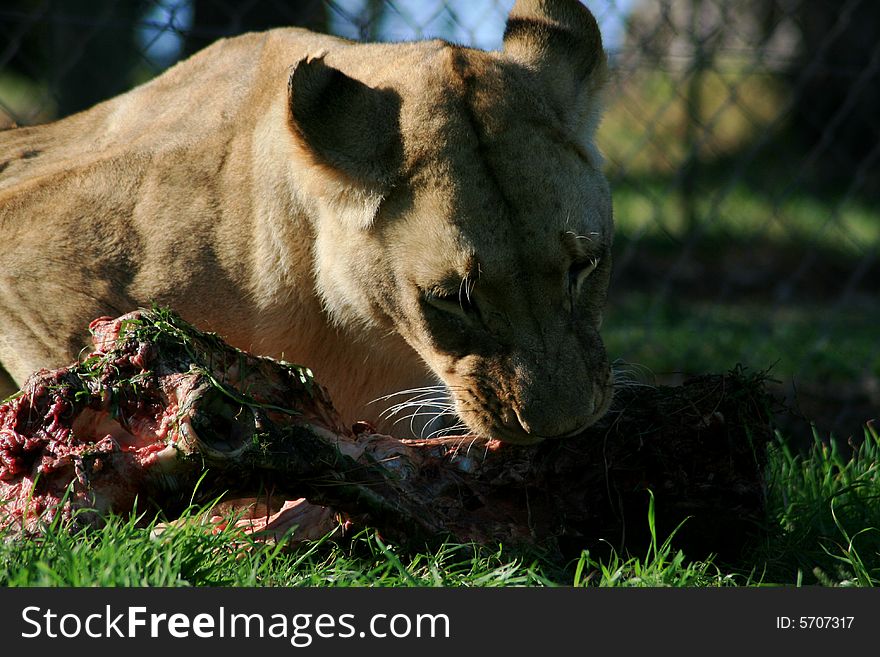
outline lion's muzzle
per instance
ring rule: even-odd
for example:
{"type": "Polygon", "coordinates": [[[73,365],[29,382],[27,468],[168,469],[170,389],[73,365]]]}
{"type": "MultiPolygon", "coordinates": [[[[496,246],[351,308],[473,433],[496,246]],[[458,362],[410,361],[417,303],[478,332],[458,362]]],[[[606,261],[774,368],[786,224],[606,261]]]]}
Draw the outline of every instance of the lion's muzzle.
{"type": "Polygon", "coordinates": [[[455,395],[460,416],[476,431],[507,442],[523,444],[537,443],[544,440],[568,438],[580,433],[600,419],[608,410],[613,396],[613,377],[603,350],[592,349],[591,357],[573,356],[560,362],[517,354],[491,364],[483,363],[484,372],[475,372],[470,385],[455,395]]]}

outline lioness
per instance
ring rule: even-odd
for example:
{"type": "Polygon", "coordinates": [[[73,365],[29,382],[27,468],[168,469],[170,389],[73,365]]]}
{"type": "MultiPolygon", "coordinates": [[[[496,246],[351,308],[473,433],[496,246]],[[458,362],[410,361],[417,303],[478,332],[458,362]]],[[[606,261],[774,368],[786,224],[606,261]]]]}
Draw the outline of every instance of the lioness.
{"type": "Polygon", "coordinates": [[[416,403],[442,381],[455,413],[470,430],[514,443],[572,436],[599,418],[610,404],[612,379],[599,328],[609,279],[612,224],[610,195],[593,142],[606,67],[599,31],[592,14],[576,0],[519,0],[510,13],[501,52],[482,52],[437,40],[396,44],[361,44],[297,29],[279,29],[220,41],[145,85],[57,123],[0,132],[0,364],[8,373],[0,397],[12,391],[35,369],[72,362],[85,344],[90,320],[158,302],[243,349],[308,365],[329,391],[344,419],[376,419],[398,399],[369,403],[402,390],[414,390],[416,403]]]}

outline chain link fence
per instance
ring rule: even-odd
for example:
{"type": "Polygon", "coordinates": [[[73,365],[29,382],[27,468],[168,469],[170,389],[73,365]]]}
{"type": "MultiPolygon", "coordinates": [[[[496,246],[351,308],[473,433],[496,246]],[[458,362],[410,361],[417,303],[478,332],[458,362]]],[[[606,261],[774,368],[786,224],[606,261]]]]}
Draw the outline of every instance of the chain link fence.
{"type": "MultiPolygon", "coordinates": [[[[880,263],[880,4],[866,0],[588,0],[603,32],[612,70],[612,82],[599,139],[614,192],[617,230],[614,277],[605,331],[609,349],[630,377],[667,382],[691,372],[728,369],[739,362],[755,370],[770,369],[782,391],[820,431],[858,437],[880,407],[880,263]]],[[[139,84],[220,37],[283,25],[298,25],[355,39],[392,41],[436,37],[485,49],[499,48],[510,0],[128,0],[5,0],[0,8],[0,123],[35,124],[70,114],[139,84]]]]}

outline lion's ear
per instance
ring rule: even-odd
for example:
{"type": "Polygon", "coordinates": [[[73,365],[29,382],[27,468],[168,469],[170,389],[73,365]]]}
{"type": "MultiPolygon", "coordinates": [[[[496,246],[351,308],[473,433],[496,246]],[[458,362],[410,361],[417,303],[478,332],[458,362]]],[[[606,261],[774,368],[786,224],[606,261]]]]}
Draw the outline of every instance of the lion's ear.
{"type": "Polygon", "coordinates": [[[559,110],[573,130],[589,138],[593,135],[598,124],[601,112],[601,95],[607,80],[607,64],[599,29],[593,14],[578,0],[517,0],[508,17],[504,37],[504,54],[535,72],[548,94],[553,105],[559,110]]]}
{"type": "Polygon", "coordinates": [[[350,183],[357,183],[366,191],[375,192],[392,180],[399,167],[401,144],[399,125],[400,97],[391,90],[374,89],[326,64],[323,56],[304,58],[294,65],[288,81],[289,118],[290,128],[300,143],[320,166],[350,183]]]}

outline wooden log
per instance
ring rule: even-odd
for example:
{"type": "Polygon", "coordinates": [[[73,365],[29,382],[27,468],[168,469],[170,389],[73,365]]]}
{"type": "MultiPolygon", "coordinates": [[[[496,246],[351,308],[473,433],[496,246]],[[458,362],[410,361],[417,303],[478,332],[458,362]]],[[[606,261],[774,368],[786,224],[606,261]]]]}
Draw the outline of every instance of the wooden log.
{"type": "Polygon", "coordinates": [[[578,437],[521,447],[470,435],[406,441],[375,433],[368,425],[342,426],[325,391],[305,368],[251,355],[228,346],[216,335],[200,332],[168,310],[155,309],[92,322],[94,352],[80,362],[59,370],[35,372],[20,394],[0,406],[0,522],[32,532],[59,513],[72,524],[101,524],[104,512],[130,513],[136,498],[173,517],[190,499],[197,482],[203,500],[225,491],[238,495],[265,491],[330,507],[346,515],[353,524],[374,526],[387,540],[416,547],[448,540],[534,549],[563,558],[604,541],[642,551],[647,544],[648,490],[655,496],[659,532],[669,532],[687,518],[677,541],[695,551],[736,555],[750,531],[763,519],[765,447],[771,436],[769,399],[760,376],[737,371],[694,378],[677,387],[631,387],[618,390],[613,408],[604,419],[578,437]]]}

